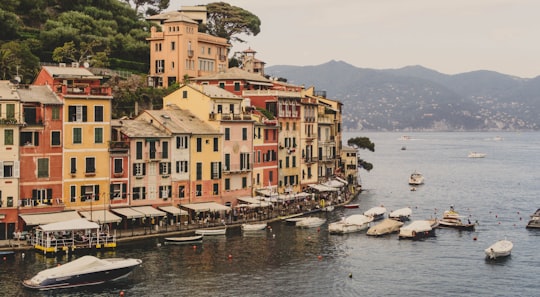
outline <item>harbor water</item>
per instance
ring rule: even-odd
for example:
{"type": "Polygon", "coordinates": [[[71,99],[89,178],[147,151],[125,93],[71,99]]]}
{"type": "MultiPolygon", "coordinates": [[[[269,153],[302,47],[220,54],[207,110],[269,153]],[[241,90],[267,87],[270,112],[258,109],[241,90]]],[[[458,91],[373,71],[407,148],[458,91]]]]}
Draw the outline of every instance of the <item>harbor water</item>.
{"type": "Polygon", "coordinates": [[[126,279],[100,286],[43,292],[30,291],[22,287],[21,280],[32,276],[41,270],[70,261],[66,255],[49,258],[33,252],[19,253],[0,262],[0,295],[13,296],[141,296],[436,296],[538,296],[540,267],[540,230],[529,230],[525,228],[530,215],[540,206],[540,177],[539,164],[540,133],[408,133],[382,133],[344,133],[345,141],[353,137],[369,137],[375,144],[375,152],[361,150],[359,156],[375,166],[369,173],[361,169],[363,191],[354,202],[361,205],[356,209],[337,208],[334,212],[316,214],[327,219],[327,223],[318,228],[302,229],[279,222],[273,222],[267,230],[243,234],[239,228],[228,230],[226,236],[205,237],[202,244],[166,245],[161,238],[122,243],[113,251],[98,253],[98,257],[131,257],[143,259],[143,264],[126,279]],[[464,218],[478,223],[475,231],[459,231],[451,229],[436,229],[436,237],[419,241],[399,240],[396,234],[380,237],[367,237],[364,232],[345,235],[330,235],[327,230],[328,224],[346,216],[383,204],[389,211],[409,206],[413,209],[412,220],[439,217],[452,205],[464,218]],[[490,261],[485,259],[484,249],[496,241],[505,238],[515,243],[512,254],[504,260],[490,261]],[[425,183],[412,192],[407,178],[414,170],[424,174],[425,183]],[[467,158],[470,151],[485,153],[486,158],[467,158]]]}

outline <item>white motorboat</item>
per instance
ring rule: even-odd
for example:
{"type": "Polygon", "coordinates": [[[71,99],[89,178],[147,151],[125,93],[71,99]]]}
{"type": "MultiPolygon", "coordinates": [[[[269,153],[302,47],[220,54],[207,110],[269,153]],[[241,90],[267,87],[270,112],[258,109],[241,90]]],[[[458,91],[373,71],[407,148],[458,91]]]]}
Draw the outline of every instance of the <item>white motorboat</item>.
{"type": "Polygon", "coordinates": [[[194,236],[172,237],[169,237],[165,238],[165,244],[185,244],[202,242],[203,236],[201,235],[196,235],[194,236]]]}
{"type": "Polygon", "coordinates": [[[225,227],[226,228],[212,229],[201,229],[195,230],[195,234],[200,235],[206,236],[225,235],[226,233],[227,228],[225,227]]]}
{"type": "Polygon", "coordinates": [[[306,217],[296,222],[296,226],[302,228],[311,228],[318,227],[325,223],[326,221],[326,219],[315,217],[306,217]]]}
{"type": "Polygon", "coordinates": [[[263,230],[267,228],[267,223],[253,223],[249,224],[245,223],[246,224],[242,224],[241,227],[242,231],[258,231],[263,230]]]}
{"type": "Polygon", "coordinates": [[[387,210],[386,208],[382,206],[377,206],[379,207],[375,207],[371,208],[363,213],[365,216],[372,217],[374,222],[375,221],[376,221],[384,218],[384,214],[388,211],[387,210]]]}
{"type": "Polygon", "coordinates": [[[487,154],[478,152],[471,152],[468,154],[468,158],[485,158],[487,154]]]}
{"type": "Polygon", "coordinates": [[[343,234],[348,233],[359,232],[368,229],[369,225],[373,220],[373,218],[360,214],[355,214],[342,219],[341,221],[330,223],[328,229],[330,234],[343,234]]]}
{"type": "Polygon", "coordinates": [[[536,210],[536,211],[532,216],[531,214],[531,219],[529,220],[527,225],[526,228],[540,228],[540,208],[536,210]]]}
{"type": "Polygon", "coordinates": [[[424,176],[420,173],[416,171],[412,173],[409,178],[409,185],[420,185],[424,183],[424,176]]]}
{"type": "Polygon", "coordinates": [[[475,229],[475,224],[471,223],[472,222],[464,223],[463,223],[458,212],[452,209],[444,212],[443,214],[443,218],[438,221],[439,225],[439,227],[443,227],[452,228],[460,230],[466,230],[471,231],[475,229]]]}
{"type": "Polygon", "coordinates": [[[116,258],[102,259],[92,256],[87,255],[62,265],[43,270],[31,278],[23,281],[22,284],[27,288],[39,290],[47,290],[85,286],[101,284],[106,282],[116,280],[128,276],[137,266],[141,265],[142,260],[129,258],[116,258]]]}
{"type": "Polygon", "coordinates": [[[400,228],[399,233],[399,239],[411,239],[415,240],[435,236],[435,232],[434,228],[436,225],[436,221],[428,220],[416,220],[407,225],[400,228]]]}
{"type": "Polygon", "coordinates": [[[407,221],[409,220],[412,213],[412,209],[408,207],[403,208],[399,209],[391,212],[390,213],[388,217],[392,219],[402,221],[402,222],[407,221]]]}
{"type": "Polygon", "coordinates": [[[496,259],[501,257],[505,257],[510,255],[513,248],[513,244],[511,241],[504,239],[506,240],[501,240],[496,242],[486,249],[485,250],[486,257],[490,259],[496,259]]]}
{"type": "Polygon", "coordinates": [[[376,236],[380,236],[393,233],[398,232],[403,225],[405,223],[390,218],[386,218],[388,219],[385,219],[379,223],[369,228],[366,233],[368,235],[376,236]]]}

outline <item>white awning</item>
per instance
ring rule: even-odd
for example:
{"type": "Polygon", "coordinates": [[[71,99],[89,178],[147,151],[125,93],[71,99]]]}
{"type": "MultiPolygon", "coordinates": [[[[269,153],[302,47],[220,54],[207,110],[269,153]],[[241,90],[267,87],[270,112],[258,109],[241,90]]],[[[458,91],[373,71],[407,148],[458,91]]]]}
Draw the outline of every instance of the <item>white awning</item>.
{"type": "Polygon", "coordinates": [[[346,185],[348,185],[348,182],[345,180],[341,178],[336,176],[335,179],[345,184],[346,185]]]}
{"type": "Polygon", "coordinates": [[[308,186],[320,192],[325,192],[338,191],[338,189],[336,188],[330,187],[320,184],[312,184],[308,186]]]}
{"type": "Polygon", "coordinates": [[[213,202],[206,202],[204,203],[198,203],[181,205],[181,207],[184,207],[198,212],[211,211],[226,211],[231,209],[232,208],[213,202]]]}
{"type": "Polygon", "coordinates": [[[271,83],[266,82],[254,81],[246,81],[249,83],[255,85],[269,86],[273,86],[273,84],[271,83]]]}
{"type": "Polygon", "coordinates": [[[99,224],[95,223],[83,218],[76,219],[48,224],[40,225],[38,228],[46,232],[64,231],[77,230],[99,229],[99,224]]]}
{"type": "Polygon", "coordinates": [[[149,217],[164,216],[167,214],[166,213],[151,206],[141,206],[137,207],[132,207],[132,209],[143,214],[144,216],[149,217]]]}
{"type": "Polygon", "coordinates": [[[271,204],[265,201],[262,201],[259,199],[254,198],[250,197],[238,197],[237,199],[240,201],[247,203],[250,206],[247,206],[251,208],[260,207],[267,207],[271,205],[271,204]]]}
{"type": "Polygon", "coordinates": [[[322,184],[329,187],[338,188],[342,187],[346,184],[337,180],[329,180],[326,182],[322,184]]]}
{"type": "Polygon", "coordinates": [[[122,218],[107,210],[96,210],[92,211],[81,211],[80,214],[87,219],[94,222],[101,223],[117,223],[122,221],[122,218]]]}
{"type": "Polygon", "coordinates": [[[125,208],[121,208],[111,209],[111,211],[122,216],[126,217],[127,219],[131,219],[140,218],[144,217],[144,214],[140,212],[134,210],[131,208],[127,207],[125,208]]]}
{"type": "Polygon", "coordinates": [[[20,214],[19,216],[23,219],[27,226],[32,226],[41,225],[59,222],[63,221],[76,219],[80,219],[82,217],[75,211],[64,211],[62,212],[50,213],[28,214],[20,214]]]}
{"type": "Polygon", "coordinates": [[[188,212],[177,207],[171,206],[162,206],[157,208],[173,215],[187,215],[188,213],[188,212]]]}

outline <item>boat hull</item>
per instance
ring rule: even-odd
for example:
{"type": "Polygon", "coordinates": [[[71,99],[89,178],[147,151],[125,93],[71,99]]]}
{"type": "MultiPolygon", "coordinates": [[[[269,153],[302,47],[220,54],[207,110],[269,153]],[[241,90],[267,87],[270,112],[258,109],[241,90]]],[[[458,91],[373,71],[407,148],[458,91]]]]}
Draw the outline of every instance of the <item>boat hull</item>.
{"type": "Polygon", "coordinates": [[[505,257],[510,256],[513,247],[513,243],[507,240],[500,240],[492,245],[486,249],[485,250],[486,258],[492,260],[505,257]]]}
{"type": "Polygon", "coordinates": [[[198,236],[177,237],[171,237],[165,238],[165,244],[182,244],[197,243],[202,242],[203,236],[201,235],[196,235],[198,236]]]}
{"type": "Polygon", "coordinates": [[[203,229],[195,230],[195,234],[199,235],[208,236],[225,235],[226,233],[226,228],[222,229],[203,229]]]}
{"type": "Polygon", "coordinates": [[[265,223],[261,223],[263,224],[242,224],[241,228],[243,232],[244,231],[259,231],[264,230],[267,228],[267,224],[265,223]]]}

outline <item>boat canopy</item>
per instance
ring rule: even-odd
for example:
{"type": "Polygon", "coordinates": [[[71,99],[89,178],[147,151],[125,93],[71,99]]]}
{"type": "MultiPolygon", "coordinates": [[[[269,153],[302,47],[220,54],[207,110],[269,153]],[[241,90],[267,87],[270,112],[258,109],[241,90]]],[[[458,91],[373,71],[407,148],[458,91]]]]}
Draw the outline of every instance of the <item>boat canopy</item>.
{"type": "Polygon", "coordinates": [[[41,225],[37,228],[47,232],[67,231],[74,230],[82,230],[95,229],[99,229],[99,225],[84,218],[80,218],[78,219],[70,220],[59,222],[49,224],[41,225]]]}
{"type": "Polygon", "coordinates": [[[79,219],[82,217],[75,211],[64,211],[60,212],[49,213],[29,214],[20,214],[19,216],[23,219],[27,226],[34,226],[48,224],[58,222],[75,219],[79,219]]]}

